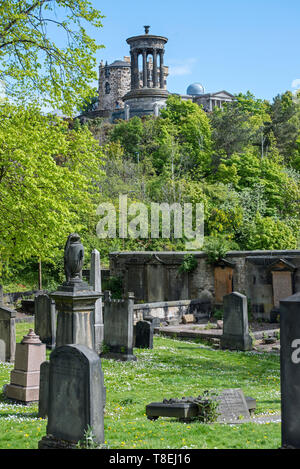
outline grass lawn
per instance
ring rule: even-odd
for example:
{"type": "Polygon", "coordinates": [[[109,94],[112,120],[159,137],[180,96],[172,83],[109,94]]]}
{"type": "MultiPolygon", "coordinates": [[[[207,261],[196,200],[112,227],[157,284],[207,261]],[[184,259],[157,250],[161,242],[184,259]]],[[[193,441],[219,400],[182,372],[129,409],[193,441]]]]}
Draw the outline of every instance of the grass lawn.
{"type": "MultiPolygon", "coordinates": [[[[258,424],[253,423],[234,425],[215,424],[207,425],[198,422],[182,423],[170,418],[160,418],[155,421],[148,420],[145,415],[145,406],[152,401],[161,401],[165,398],[180,398],[184,396],[197,396],[206,390],[218,390],[237,387],[241,388],[246,396],[250,396],[257,399],[256,414],[276,413],[280,412],[280,371],[279,356],[272,354],[255,354],[251,352],[235,352],[215,350],[199,343],[176,340],[155,336],[153,350],[135,349],[134,353],[138,358],[137,362],[120,362],[102,359],[102,364],[107,392],[105,419],[105,440],[110,449],[120,448],[129,449],[137,448],[166,449],[184,448],[199,449],[250,449],[254,448],[269,449],[277,448],[281,445],[280,423],[258,424]]],[[[37,417],[37,405],[26,406],[15,405],[4,398],[2,388],[4,384],[9,383],[11,364],[0,363],[0,449],[29,448],[36,449],[39,441],[46,433],[46,421],[37,417]]],[[[17,324],[17,343],[28,332],[29,324],[17,324]]]]}

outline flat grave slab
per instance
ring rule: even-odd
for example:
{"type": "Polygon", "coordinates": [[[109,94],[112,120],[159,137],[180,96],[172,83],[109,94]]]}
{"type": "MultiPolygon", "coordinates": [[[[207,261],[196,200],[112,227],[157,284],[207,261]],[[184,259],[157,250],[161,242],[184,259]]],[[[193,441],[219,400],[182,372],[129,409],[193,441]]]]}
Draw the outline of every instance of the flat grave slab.
{"type": "MultiPolygon", "coordinates": [[[[242,389],[226,389],[213,398],[220,402],[217,408],[218,416],[216,422],[223,423],[250,421],[250,412],[252,413],[256,407],[256,400],[250,397],[245,398],[242,389]]],[[[184,397],[181,399],[165,399],[161,402],[152,402],[146,406],[146,415],[148,419],[155,420],[161,417],[171,417],[183,420],[187,420],[197,418],[199,415],[199,403],[202,396],[198,396],[198,398],[188,397],[184,397]]]]}

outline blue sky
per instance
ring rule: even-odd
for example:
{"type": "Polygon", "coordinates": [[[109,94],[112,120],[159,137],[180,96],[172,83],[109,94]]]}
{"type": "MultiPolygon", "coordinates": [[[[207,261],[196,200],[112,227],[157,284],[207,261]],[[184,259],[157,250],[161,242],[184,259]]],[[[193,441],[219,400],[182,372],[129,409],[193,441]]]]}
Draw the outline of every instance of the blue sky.
{"type": "Polygon", "coordinates": [[[97,57],[99,64],[101,59],[110,63],[129,54],[129,47],[126,42],[127,37],[144,33],[143,25],[151,25],[150,33],[168,37],[169,41],[166,46],[165,62],[170,68],[170,75],[168,79],[168,91],[185,94],[188,84],[199,82],[203,84],[207,92],[219,91],[224,89],[232,93],[251,91],[257,98],[272,100],[277,94],[300,87],[300,54],[299,50],[300,20],[300,0],[213,0],[209,1],[195,0],[102,0],[91,0],[92,4],[106,16],[103,20],[103,28],[90,32],[99,44],[105,44],[105,49],[98,50],[97,57]]]}

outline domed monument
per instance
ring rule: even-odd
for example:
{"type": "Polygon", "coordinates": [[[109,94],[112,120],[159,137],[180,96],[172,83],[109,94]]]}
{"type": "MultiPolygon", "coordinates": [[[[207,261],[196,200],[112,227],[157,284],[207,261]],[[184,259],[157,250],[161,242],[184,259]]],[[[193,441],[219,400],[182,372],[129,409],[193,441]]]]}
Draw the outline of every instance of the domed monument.
{"type": "MultiPolygon", "coordinates": [[[[168,69],[164,66],[164,61],[165,45],[169,39],[162,36],[156,36],[149,34],[150,26],[144,26],[145,30],[145,34],[128,38],[126,42],[130,45],[131,67],[131,89],[123,98],[125,105],[125,119],[135,116],[153,115],[158,115],[160,108],[164,107],[169,93],[166,88],[166,77],[168,73],[168,69]]],[[[112,117],[117,118],[119,113],[115,112],[112,117]]]]}
{"type": "Polygon", "coordinates": [[[199,96],[203,95],[205,91],[204,86],[200,83],[194,83],[190,85],[189,85],[187,89],[187,95],[194,96],[199,96]]]}

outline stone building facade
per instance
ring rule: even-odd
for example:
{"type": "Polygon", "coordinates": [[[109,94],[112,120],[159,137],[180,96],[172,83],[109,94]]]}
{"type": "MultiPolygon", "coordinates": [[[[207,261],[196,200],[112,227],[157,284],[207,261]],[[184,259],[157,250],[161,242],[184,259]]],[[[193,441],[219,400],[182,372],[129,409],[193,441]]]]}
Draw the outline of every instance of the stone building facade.
{"type": "Polygon", "coordinates": [[[124,107],[123,96],[130,90],[131,76],[131,68],[130,57],[125,56],[123,60],[117,60],[109,65],[101,62],[99,69],[99,94],[98,109],[110,111],[117,109],[123,109],[124,107]]]}
{"type": "Polygon", "coordinates": [[[214,265],[208,264],[205,253],[196,251],[192,253],[197,260],[197,267],[191,272],[180,273],[179,268],[187,252],[118,252],[110,253],[110,267],[111,275],[122,278],[124,291],[131,291],[135,293],[136,303],[187,300],[197,299],[204,291],[212,294],[215,308],[222,308],[223,296],[234,291],[244,294],[248,298],[253,316],[264,319],[270,319],[272,315],[277,314],[280,300],[300,291],[300,250],[287,250],[285,251],[236,251],[228,252],[225,259],[214,265]]]}

